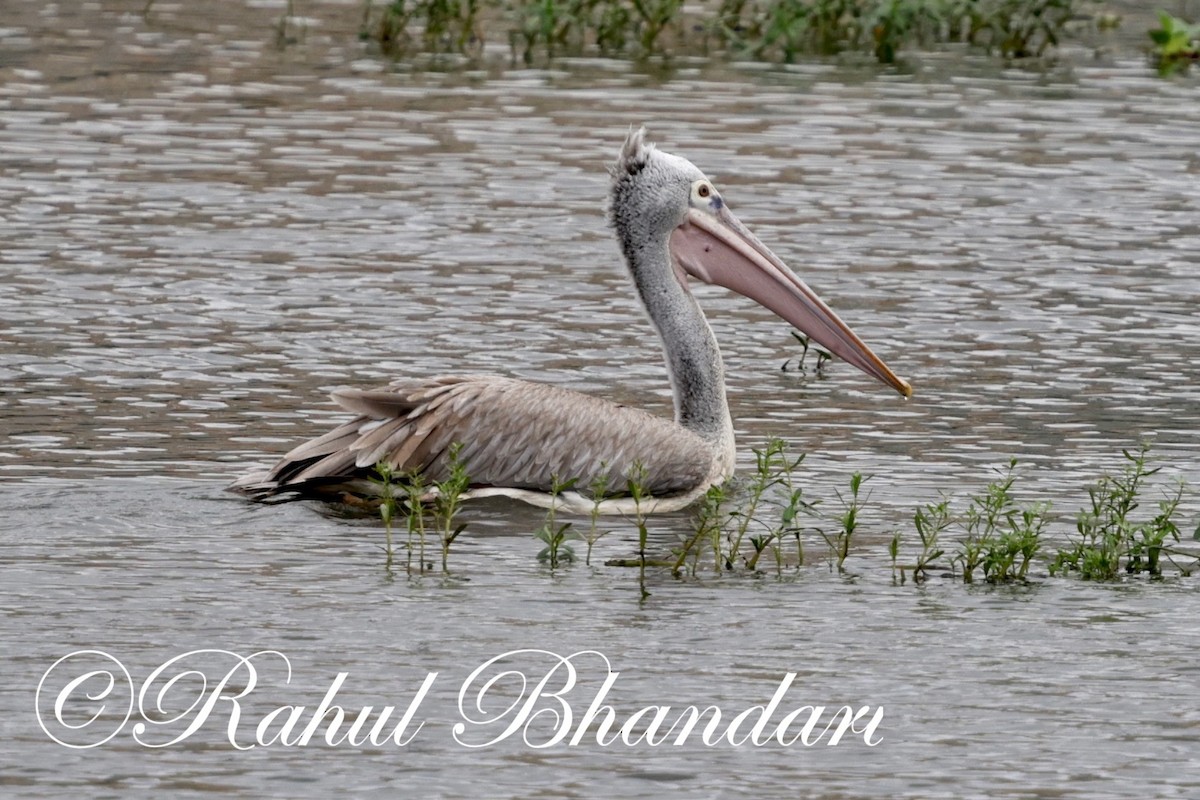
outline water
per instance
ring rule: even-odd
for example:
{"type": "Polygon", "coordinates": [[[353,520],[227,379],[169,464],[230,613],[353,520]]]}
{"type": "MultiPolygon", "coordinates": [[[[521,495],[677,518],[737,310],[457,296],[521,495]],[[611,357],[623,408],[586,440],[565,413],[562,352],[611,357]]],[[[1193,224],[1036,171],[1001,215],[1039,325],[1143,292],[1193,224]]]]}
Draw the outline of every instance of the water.
{"type": "MultiPolygon", "coordinates": [[[[1052,501],[1067,521],[1098,474],[1120,467],[1120,449],[1149,436],[1169,480],[1200,480],[1200,396],[1198,110],[1196,82],[1156,80],[1139,60],[1074,61],[1044,74],[956,60],[950,78],[936,56],[915,71],[687,64],[657,75],[606,62],[568,61],[550,69],[412,73],[377,60],[354,39],[358,5],[306,3],[307,37],[282,51],[268,41],[281,6],[159,3],[146,21],[137,2],[66,5],[14,2],[0,33],[0,474],[0,644],[6,660],[0,691],[0,783],[6,796],[327,796],[332,792],[460,797],[726,796],[915,797],[1193,797],[1199,789],[1195,579],[1107,586],[1049,579],[1018,589],[892,586],[885,544],[918,502],[979,489],[1010,456],[1022,459],[1021,498],[1052,501]],[[656,141],[705,168],[742,219],[826,298],[917,391],[905,402],[840,364],[818,377],[778,369],[796,351],[784,326],[721,289],[697,288],[724,351],[744,470],[752,447],[780,435],[807,452],[805,486],[828,506],[855,469],[872,474],[873,497],[845,579],[820,568],[820,539],[808,540],[810,567],[791,580],[652,578],[644,605],[631,570],[577,565],[551,574],[535,560],[540,513],[497,501],[472,506],[452,557],[455,579],[387,577],[378,522],[340,518],[310,505],[255,507],[223,492],[226,482],[342,418],[323,397],[332,387],[461,369],[555,382],[669,412],[661,359],[624,277],[602,212],[610,163],[628,126],[645,123],[656,141]],[[428,671],[440,673],[417,715],[427,724],[409,746],[233,749],[217,716],[186,743],[148,750],[125,733],[93,751],[53,744],[32,713],[38,680],[57,658],[82,648],[110,652],[140,681],[169,658],[201,648],[283,651],[295,670],[290,686],[273,677],[260,702],[316,705],[338,672],[348,672],[342,705],[406,705],[428,671]],[[609,697],[624,719],[646,705],[716,705],[730,715],[767,700],[787,672],[798,675],[784,705],[883,706],[882,743],[811,747],[566,745],[537,750],[515,739],[474,751],[453,741],[459,688],[478,664],[519,648],[601,651],[621,675],[609,697]]],[[[632,527],[623,523],[597,546],[598,562],[636,550],[632,527]]],[[[573,709],[582,715],[604,672],[589,661],[573,709]]],[[[653,524],[662,549],[687,527],[685,515],[653,524]]]]}

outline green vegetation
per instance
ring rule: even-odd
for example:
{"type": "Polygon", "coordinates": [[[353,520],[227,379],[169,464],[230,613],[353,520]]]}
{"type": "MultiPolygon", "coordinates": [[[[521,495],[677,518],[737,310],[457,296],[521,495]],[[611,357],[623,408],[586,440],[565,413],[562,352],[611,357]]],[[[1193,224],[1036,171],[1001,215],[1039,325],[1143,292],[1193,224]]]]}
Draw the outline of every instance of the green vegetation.
{"type": "Polygon", "coordinates": [[[380,499],[379,511],[385,526],[386,534],[386,559],[385,566],[389,574],[392,569],[394,553],[393,546],[393,530],[392,521],[397,510],[397,501],[395,477],[393,469],[389,463],[382,461],[375,466],[376,477],[371,479],[377,486],[380,499]]]}
{"type": "Polygon", "coordinates": [[[697,506],[692,531],[675,550],[671,566],[673,574],[695,576],[703,553],[711,553],[714,573],[732,571],[741,567],[754,572],[763,553],[770,552],[774,558],[777,573],[781,573],[786,559],[782,544],[789,538],[795,538],[798,566],[803,562],[803,546],[798,518],[801,513],[812,513],[814,506],[803,501],[803,490],[794,484],[795,476],[805,456],[790,457],[782,440],[772,439],[765,448],[753,450],[756,464],[754,473],[747,478],[710,488],[697,506]]]}
{"type": "Polygon", "coordinates": [[[390,463],[382,461],[375,465],[372,481],[379,497],[379,512],[386,529],[386,570],[391,573],[394,561],[393,538],[393,521],[398,511],[403,510],[408,532],[406,570],[411,575],[414,571],[414,555],[417,563],[415,571],[421,575],[434,567],[426,558],[426,540],[431,528],[439,537],[443,572],[449,572],[448,563],[451,545],[466,528],[466,524],[458,524],[456,519],[461,507],[463,495],[469,487],[468,467],[460,458],[462,446],[456,442],[448,450],[448,478],[428,486],[419,472],[398,474],[390,463]]]}
{"type": "Polygon", "coordinates": [[[794,362],[796,371],[802,372],[806,371],[805,363],[810,352],[816,353],[816,363],[814,367],[814,373],[820,374],[825,364],[832,360],[832,355],[823,349],[811,344],[809,337],[796,331],[790,331],[792,335],[802,347],[800,358],[786,360],[781,367],[781,371],[788,371],[789,366],[794,362]]]}
{"type": "Polygon", "coordinates": [[[469,53],[479,49],[483,43],[482,32],[479,26],[480,0],[390,0],[377,14],[373,13],[372,3],[368,0],[364,12],[363,35],[378,42],[384,52],[390,55],[397,55],[414,50],[436,53],[469,53]]]}
{"type": "Polygon", "coordinates": [[[1160,74],[1164,76],[1187,71],[1191,64],[1200,60],[1200,24],[1190,24],[1165,12],[1159,12],[1160,28],[1149,30],[1148,34],[1153,43],[1152,58],[1160,74]]]}
{"type": "Polygon", "coordinates": [[[448,460],[449,476],[444,480],[436,483],[433,504],[434,523],[440,539],[443,571],[448,572],[448,562],[450,546],[466,527],[465,523],[456,525],[456,517],[461,507],[462,495],[469,487],[469,477],[467,473],[467,466],[461,459],[462,443],[455,443],[448,449],[448,460]]]}
{"type": "Polygon", "coordinates": [[[593,502],[590,514],[590,523],[588,532],[582,537],[586,544],[586,551],[585,564],[590,566],[594,545],[601,538],[611,532],[611,530],[600,531],[599,522],[604,501],[610,498],[608,464],[601,461],[599,473],[590,484],[589,489],[593,502]]]}
{"type": "Polygon", "coordinates": [[[904,50],[948,43],[965,43],[1011,59],[1043,55],[1062,40],[1074,23],[1087,18],[1095,0],[717,0],[685,10],[682,0],[392,0],[378,8],[368,0],[364,13],[363,37],[378,42],[385,53],[396,55],[418,52],[478,55],[489,36],[507,41],[514,61],[533,62],[536,58],[597,53],[603,55],[726,54],[757,59],[791,62],[801,55],[830,56],[856,52],[892,64],[904,50]]]}
{"type": "Polygon", "coordinates": [[[642,601],[651,595],[646,588],[647,546],[649,535],[643,503],[651,497],[646,487],[646,471],[644,465],[636,461],[628,478],[628,491],[635,504],[635,523],[638,535],[638,551],[639,585],[642,601]]]}
{"type": "MultiPolygon", "coordinates": [[[[911,522],[917,540],[910,546],[908,532],[894,531],[887,544],[894,582],[924,584],[937,572],[964,583],[1028,583],[1037,564],[1052,577],[1074,576],[1084,580],[1113,581],[1125,575],[1163,576],[1168,564],[1179,576],[1188,576],[1200,566],[1200,554],[1181,547],[1182,534],[1177,519],[1187,487],[1181,480],[1159,493],[1154,512],[1139,513],[1150,479],[1162,468],[1149,466],[1149,447],[1144,444],[1136,451],[1122,450],[1126,464],[1117,475],[1104,475],[1088,489],[1089,504],[1075,516],[1075,534],[1047,558],[1047,531],[1053,522],[1050,503],[1019,503],[1015,495],[1019,462],[1012,458],[980,492],[965,497],[965,510],[956,515],[949,497],[917,506],[911,522]]],[[[804,534],[822,539],[829,550],[829,567],[843,573],[861,528],[869,494],[862,490],[871,477],[853,472],[847,493],[833,488],[832,512],[820,513],[819,501],[808,500],[796,480],[805,456],[791,456],[784,441],[776,439],[754,452],[755,468],[751,474],[708,489],[695,508],[692,524],[669,556],[655,557],[649,550],[649,495],[644,467],[635,464],[622,493],[609,491],[607,473],[589,486],[593,503],[588,534],[580,535],[558,517],[560,503],[554,502],[534,537],[544,545],[536,557],[553,569],[576,560],[570,540],[585,540],[589,565],[594,544],[612,530],[600,530],[601,505],[619,495],[634,501],[630,522],[637,531],[636,558],[609,559],[604,565],[638,568],[641,599],[648,598],[647,569],[663,569],[678,579],[697,579],[704,564],[711,564],[711,574],[760,574],[760,561],[766,553],[777,577],[804,569],[804,534]]],[[[374,481],[386,534],[386,568],[390,574],[394,563],[393,520],[402,512],[407,521],[407,571],[422,574],[434,567],[425,558],[426,537],[436,531],[441,545],[442,571],[447,573],[451,545],[467,526],[455,522],[470,480],[457,444],[449,450],[446,479],[427,485],[419,474],[397,475],[386,461],[377,465],[374,481]]],[[[575,487],[577,480],[555,478],[550,492],[555,500],[575,487]]]]}
{"type": "Polygon", "coordinates": [[[988,583],[1002,583],[1025,580],[1031,560],[1041,550],[1040,535],[1047,521],[1048,503],[1018,507],[1011,493],[1015,479],[1016,459],[1012,459],[999,478],[989,484],[982,494],[972,496],[963,523],[967,534],[960,543],[958,552],[951,560],[959,565],[964,583],[973,583],[976,569],[980,569],[988,583]]]}
{"type": "MultiPolygon", "coordinates": [[[[535,538],[544,543],[545,547],[538,553],[538,560],[547,563],[550,569],[555,569],[562,563],[574,563],[574,551],[566,542],[571,538],[577,538],[571,530],[572,523],[558,523],[556,518],[558,501],[563,492],[571,490],[576,482],[575,478],[562,482],[557,476],[553,476],[551,492],[552,501],[545,521],[542,526],[535,534],[535,538]]],[[[589,544],[589,559],[591,549],[589,544]]]]}
{"type": "Polygon", "coordinates": [[[829,547],[832,557],[831,564],[835,563],[839,573],[845,572],[844,563],[848,556],[853,535],[858,528],[859,514],[866,498],[860,499],[860,489],[864,479],[861,473],[856,472],[851,476],[849,502],[839,491],[835,491],[843,510],[835,519],[839,527],[828,534],[822,527],[817,530],[829,547]]]}
{"type": "MultiPolygon", "coordinates": [[[[1106,475],[1088,489],[1090,508],[1079,511],[1076,527],[1079,538],[1068,548],[1059,550],[1050,566],[1050,575],[1076,573],[1085,580],[1115,580],[1123,569],[1130,574],[1144,573],[1153,576],[1162,575],[1162,557],[1171,558],[1177,554],[1170,545],[1180,543],[1180,532],[1173,518],[1182,499],[1185,486],[1182,481],[1177,483],[1174,491],[1158,502],[1158,514],[1138,522],[1132,517],[1140,502],[1140,495],[1145,479],[1161,470],[1147,467],[1148,447],[1144,443],[1137,452],[1122,451],[1127,463],[1119,476],[1106,475]]],[[[1195,564],[1179,569],[1189,575],[1195,564]]]]}

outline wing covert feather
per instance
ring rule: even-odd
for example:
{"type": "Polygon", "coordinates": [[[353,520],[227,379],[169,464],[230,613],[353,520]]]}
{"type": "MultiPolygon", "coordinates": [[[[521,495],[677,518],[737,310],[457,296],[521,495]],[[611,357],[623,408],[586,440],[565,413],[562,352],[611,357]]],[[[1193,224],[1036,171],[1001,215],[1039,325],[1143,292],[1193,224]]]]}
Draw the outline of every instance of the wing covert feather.
{"type": "Polygon", "coordinates": [[[385,459],[399,472],[421,470],[429,480],[442,480],[448,473],[449,449],[458,442],[473,487],[488,486],[550,491],[553,479],[576,479],[575,490],[587,494],[599,476],[607,475],[607,495],[626,494],[628,481],[638,463],[644,467],[647,492],[658,496],[690,491],[710,476],[715,452],[702,438],[667,419],[564,388],[494,376],[443,376],[425,380],[399,380],[385,387],[366,390],[346,389],[333,392],[335,402],[359,416],[325,435],[297,447],[269,472],[263,487],[273,482],[278,492],[370,474],[375,464],[385,459]]]}

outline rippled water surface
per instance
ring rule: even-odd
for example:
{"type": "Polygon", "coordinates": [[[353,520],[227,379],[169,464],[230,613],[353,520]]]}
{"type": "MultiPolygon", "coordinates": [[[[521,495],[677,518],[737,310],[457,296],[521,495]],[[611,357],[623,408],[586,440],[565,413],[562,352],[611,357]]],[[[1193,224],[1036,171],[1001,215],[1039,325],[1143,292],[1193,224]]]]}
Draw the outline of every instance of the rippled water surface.
{"type": "MultiPolygon", "coordinates": [[[[975,491],[1014,455],[1024,464],[1018,495],[1055,503],[1062,538],[1090,480],[1120,466],[1120,450],[1148,437],[1164,470],[1155,480],[1200,480],[1200,91],[1194,81],[1159,81],[1139,60],[1084,60],[1042,72],[930,59],[909,71],[684,63],[648,72],[606,61],[568,61],[547,69],[409,72],[380,59],[356,39],[359,3],[300,3],[305,35],[282,50],[271,43],[282,3],[152,3],[50,4],[13,0],[0,26],[0,644],[0,789],[5,796],[239,796],[784,797],[1194,797],[1200,794],[1196,578],[1101,586],[1044,577],[1017,589],[968,588],[941,578],[924,587],[892,586],[886,544],[918,502],[975,491]],[[650,577],[651,598],[639,604],[635,572],[599,563],[636,552],[636,533],[624,522],[597,546],[596,564],[549,571],[536,560],[541,513],[497,501],[473,506],[452,558],[455,578],[387,576],[380,525],[304,504],[254,507],[222,491],[228,481],[342,418],[324,397],[331,388],[451,370],[496,372],[563,384],[669,414],[670,402],[657,345],[628,286],[604,216],[606,170],[629,126],[646,123],[654,139],[708,171],[738,214],[917,389],[905,402],[840,363],[817,376],[779,369],[797,351],[782,322],[723,290],[696,288],[723,348],[744,470],[753,447],[779,435],[806,452],[805,491],[830,507],[854,470],[875,476],[848,578],[825,570],[816,533],[807,543],[811,565],[790,579],[650,577]],[[317,704],[337,673],[348,672],[342,705],[406,705],[427,672],[440,673],[418,714],[427,724],[409,746],[233,749],[217,721],[178,746],[145,749],[126,732],[95,750],[53,744],[33,713],[39,677],[63,654],[89,648],[113,654],[139,682],[170,657],[200,648],[283,651],[293,662],[292,684],[275,681],[269,704],[317,704]],[[786,672],[798,675],[783,704],[884,707],[879,746],[596,746],[533,748],[516,739],[474,750],[454,742],[459,688],[479,663],[516,648],[601,651],[622,675],[607,699],[625,716],[650,704],[717,706],[731,715],[769,699],[786,672]]],[[[686,514],[653,522],[654,544],[665,550],[688,525],[686,514]]],[[[590,661],[572,707],[581,715],[604,674],[590,661]]]]}

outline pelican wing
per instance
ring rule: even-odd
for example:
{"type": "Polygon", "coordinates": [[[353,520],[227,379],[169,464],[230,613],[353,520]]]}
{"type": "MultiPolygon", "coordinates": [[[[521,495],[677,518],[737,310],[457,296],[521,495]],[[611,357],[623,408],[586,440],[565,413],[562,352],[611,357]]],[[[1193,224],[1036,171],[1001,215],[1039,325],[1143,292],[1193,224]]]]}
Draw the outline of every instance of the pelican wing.
{"type": "Polygon", "coordinates": [[[457,443],[473,487],[498,487],[550,492],[553,480],[575,479],[575,490],[588,495],[599,480],[606,483],[605,495],[626,495],[629,481],[642,467],[642,482],[649,493],[660,496],[693,490],[711,476],[714,450],[698,436],[664,418],[567,389],[495,376],[446,376],[423,380],[399,380],[385,387],[367,390],[343,389],[332,393],[335,402],[358,416],[325,435],[296,447],[264,476],[248,476],[237,488],[260,497],[291,491],[303,492],[370,476],[378,462],[388,462],[397,473],[421,471],[429,482],[448,476],[451,447],[457,443]]]}

